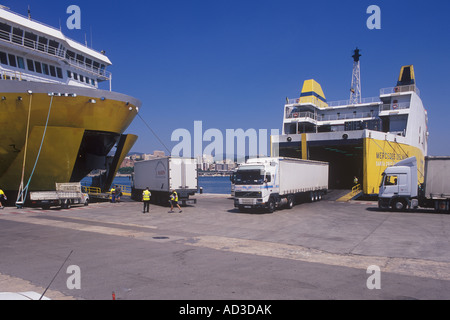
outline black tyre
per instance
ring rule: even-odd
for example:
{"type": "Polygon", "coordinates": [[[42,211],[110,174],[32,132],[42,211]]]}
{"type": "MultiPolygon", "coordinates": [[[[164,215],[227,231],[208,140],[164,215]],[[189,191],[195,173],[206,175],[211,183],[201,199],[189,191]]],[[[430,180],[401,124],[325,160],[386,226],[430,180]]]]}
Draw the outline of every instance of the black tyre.
{"type": "Polygon", "coordinates": [[[406,210],[406,205],[405,201],[401,199],[398,199],[394,201],[392,207],[395,211],[402,211],[406,210]]]}
{"type": "Polygon", "coordinates": [[[294,196],[288,196],[287,201],[288,199],[287,207],[288,209],[292,209],[293,208],[295,204],[294,200],[294,196]]]}
{"type": "Polygon", "coordinates": [[[267,208],[268,212],[273,213],[275,210],[275,202],[273,198],[270,198],[268,203],[267,208]]]}

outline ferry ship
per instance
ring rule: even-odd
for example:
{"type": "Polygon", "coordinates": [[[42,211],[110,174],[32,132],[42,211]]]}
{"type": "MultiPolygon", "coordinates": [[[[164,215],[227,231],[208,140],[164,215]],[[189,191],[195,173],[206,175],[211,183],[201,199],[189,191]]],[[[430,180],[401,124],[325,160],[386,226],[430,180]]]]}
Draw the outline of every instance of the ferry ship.
{"type": "Polygon", "coordinates": [[[138,113],[141,102],[137,99],[111,90],[112,74],[106,70],[112,63],[103,52],[99,52],[68,38],[59,30],[10,11],[7,7],[0,6],[0,188],[12,195],[24,186],[28,190],[54,190],[56,182],[77,182],[95,169],[103,170],[104,174],[97,184],[104,190],[108,189],[120,164],[137,139],[134,134],[123,134],[138,113]],[[103,82],[110,89],[102,90],[98,85],[103,82]],[[117,148],[113,156],[108,156],[113,147],[117,148]]]}
{"type": "Polygon", "coordinates": [[[284,109],[282,135],[272,136],[272,155],[325,161],[330,163],[329,182],[330,189],[350,189],[355,186],[354,179],[358,178],[360,194],[377,196],[382,174],[386,168],[403,159],[413,156],[417,158],[419,178],[423,180],[424,158],[427,154],[428,132],[428,124],[427,112],[424,107],[416,83],[413,64],[401,67],[399,78],[395,86],[381,89],[378,97],[360,99],[356,102],[352,100],[328,102],[320,84],[312,79],[305,81],[299,98],[287,99],[284,109]]]}

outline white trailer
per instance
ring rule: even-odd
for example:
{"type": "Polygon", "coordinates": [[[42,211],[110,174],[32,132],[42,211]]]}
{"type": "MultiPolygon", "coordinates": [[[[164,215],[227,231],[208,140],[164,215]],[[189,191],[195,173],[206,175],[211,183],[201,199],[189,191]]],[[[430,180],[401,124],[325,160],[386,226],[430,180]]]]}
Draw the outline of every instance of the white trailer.
{"type": "Polygon", "coordinates": [[[178,194],[180,204],[183,205],[196,203],[196,199],[189,199],[189,196],[193,195],[197,192],[198,188],[197,160],[193,158],[160,157],[153,159],[135,162],[132,184],[132,199],[138,201],[142,201],[142,192],[148,187],[151,192],[151,202],[156,204],[167,205],[172,190],[176,190],[178,194]]]}
{"type": "Polygon", "coordinates": [[[52,206],[59,206],[62,208],[70,208],[71,205],[76,204],[82,204],[86,206],[89,204],[89,196],[87,193],[83,193],[81,189],[81,185],[80,181],[75,183],[56,183],[56,191],[44,191],[30,192],[30,200],[31,206],[36,207],[40,207],[44,209],[48,209],[52,206]]]}
{"type": "Polygon", "coordinates": [[[235,207],[242,211],[249,209],[263,208],[271,212],[278,208],[285,206],[291,208],[303,198],[313,202],[321,199],[328,189],[328,163],[323,162],[290,158],[269,157],[249,159],[245,164],[240,165],[232,178],[234,186],[234,203],[235,207]]]}
{"type": "Polygon", "coordinates": [[[429,208],[433,208],[437,211],[450,212],[450,157],[442,156],[425,157],[425,173],[418,172],[416,158],[412,157],[399,162],[393,166],[389,167],[384,171],[381,185],[379,191],[379,209],[385,209],[404,210],[408,208],[414,209],[418,207],[429,208]],[[419,184],[418,176],[423,174],[424,180],[424,184],[419,184]]]}

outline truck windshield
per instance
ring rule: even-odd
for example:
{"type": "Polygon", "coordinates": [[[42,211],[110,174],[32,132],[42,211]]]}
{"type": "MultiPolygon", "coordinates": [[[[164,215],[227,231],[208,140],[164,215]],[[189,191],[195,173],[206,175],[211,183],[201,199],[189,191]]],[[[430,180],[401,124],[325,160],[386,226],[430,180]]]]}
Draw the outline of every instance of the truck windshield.
{"type": "Polygon", "coordinates": [[[238,185],[258,185],[263,184],[264,180],[264,175],[263,175],[261,170],[240,170],[242,171],[237,171],[235,174],[235,184],[238,185]]]}

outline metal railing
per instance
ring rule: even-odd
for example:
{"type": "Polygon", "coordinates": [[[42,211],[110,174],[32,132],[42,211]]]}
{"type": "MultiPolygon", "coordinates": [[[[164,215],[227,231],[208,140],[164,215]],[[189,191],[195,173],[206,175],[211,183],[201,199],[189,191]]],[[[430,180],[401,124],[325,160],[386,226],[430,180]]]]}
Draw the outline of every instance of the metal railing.
{"type": "Polygon", "coordinates": [[[41,77],[35,76],[30,74],[17,71],[3,70],[0,69],[0,79],[5,80],[26,81],[48,82],[55,83],[64,83],[63,81],[59,81],[55,79],[52,79],[48,77],[41,77]]]}
{"type": "Polygon", "coordinates": [[[312,112],[298,112],[295,110],[288,110],[286,114],[286,118],[295,118],[293,119],[302,118],[310,118],[316,120],[316,115],[312,112]]]}
{"type": "Polygon", "coordinates": [[[400,86],[385,88],[380,89],[380,95],[383,95],[396,93],[411,92],[415,92],[419,97],[420,95],[420,91],[417,87],[416,85],[407,85],[403,86],[400,86]]]}
{"type": "Polygon", "coordinates": [[[111,73],[100,67],[96,67],[92,65],[89,65],[72,57],[66,57],[66,48],[56,48],[50,45],[41,43],[37,41],[25,38],[25,37],[16,35],[2,30],[0,30],[0,40],[6,41],[17,45],[21,47],[30,49],[34,51],[47,54],[58,58],[66,60],[70,65],[80,69],[87,72],[91,73],[99,77],[104,80],[111,80],[111,73]]]}
{"type": "Polygon", "coordinates": [[[380,112],[385,111],[393,111],[398,110],[409,109],[410,108],[410,104],[408,102],[404,102],[402,103],[396,103],[388,104],[384,104],[380,106],[380,112]]]}
{"type": "MultiPolygon", "coordinates": [[[[337,101],[334,101],[328,102],[329,107],[344,106],[351,105],[355,105],[349,100],[341,100],[337,101]]],[[[370,97],[368,98],[362,98],[360,103],[357,104],[380,103],[381,103],[380,98],[378,97],[370,97]]]]}
{"type": "Polygon", "coordinates": [[[359,113],[348,113],[338,114],[322,115],[318,115],[317,120],[320,121],[324,121],[343,120],[348,120],[366,118],[372,118],[375,116],[374,113],[370,112],[361,112],[359,113]]]}
{"type": "Polygon", "coordinates": [[[311,119],[317,121],[326,121],[345,120],[349,120],[365,118],[373,118],[377,115],[372,112],[347,113],[337,114],[316,114],[312,112],[299,112],[294,109],[288,108],[286,111],[286,119],[305,119],[303,120],[311,119]]]}
{"type": "MultiPolygon", "coordinates": [[[[342,106],[353,105],[350,100],[338,100],[340,101],[336,101],[326,102],[327,106],[329,107],[333,107],[342,106]]],[[[380,103],[381,103],[380,98],[378,97],[370,97],[368,98],[363,98],[359,104],[380,103]]],[[[317,98],[313,97],[308,97],[313,101],[309,102],[305,102],[305,104],[312,104],[318,106],[325,104],[326,103],[324,102],[317,98]]],[[[297,99],[286,99],[286,104],[288,105],[293,104],[291,105],[300,104],[300,98],[295,98],[297,99]]]]}

